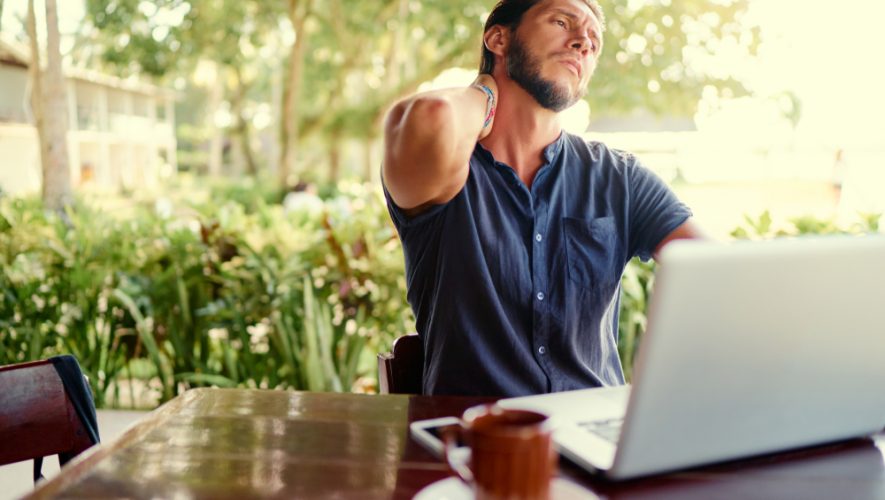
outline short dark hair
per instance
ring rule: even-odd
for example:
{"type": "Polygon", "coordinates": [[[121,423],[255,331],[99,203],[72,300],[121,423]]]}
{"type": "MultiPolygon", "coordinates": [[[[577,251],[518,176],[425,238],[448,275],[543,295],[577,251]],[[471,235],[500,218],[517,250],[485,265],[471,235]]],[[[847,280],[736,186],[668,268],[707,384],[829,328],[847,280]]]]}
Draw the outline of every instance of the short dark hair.
{"type": "MultiPolygon", "coordinates": [[[[516,30],[521,22],[524,13],[543,0],[499,0],[491,12],[485,24],[483,34],[496,25],[500,25],[508,28],[512,30],[516,30]]],[[[495,65],[495,54],[488,50],[483,42],[482,47],[482,56],[480,66],[480,73],[484,73],[491,74],[495,65]]],[[[583,0],[597,18],[603,30],[605,25],[604,13],[596,0],[583,0]]]]}

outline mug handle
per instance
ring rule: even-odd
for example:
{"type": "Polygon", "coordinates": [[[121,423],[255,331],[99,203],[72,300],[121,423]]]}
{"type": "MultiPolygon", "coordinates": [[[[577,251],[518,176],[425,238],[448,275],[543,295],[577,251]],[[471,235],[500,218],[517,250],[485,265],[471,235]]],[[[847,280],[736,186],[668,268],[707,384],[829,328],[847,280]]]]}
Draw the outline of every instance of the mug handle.
{"type": "Polygon", "coordinates": [[[462,481],[468,485],[472,484],[474,480],[474,476],[471,469],[464,463],[457,463],[453,458],[453,453],[456,448],[457,437],[461,434],[462,430],[460,425],[453,425],[440,429],[444,444],[443,451],[444,458],[450,470],[456,474],[462,481]]]}

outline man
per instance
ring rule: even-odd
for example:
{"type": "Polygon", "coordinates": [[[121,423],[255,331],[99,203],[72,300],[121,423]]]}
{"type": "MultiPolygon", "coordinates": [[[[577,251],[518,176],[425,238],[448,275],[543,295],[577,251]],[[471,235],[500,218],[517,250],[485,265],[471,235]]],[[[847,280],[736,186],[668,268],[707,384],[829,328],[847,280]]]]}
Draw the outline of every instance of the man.
{"type": "Polygon", "coordinates": [[[633,156],[561,131],[557,115],[581,98],[594,71],[602,48],[603,15],[595,0],[501,0],[486,22],[481,73],[472,86],[418,94],[395,105],[387,116],[382,176],[390,212],[402,240],[405,253],[408,295],[425,348],[424,393],[432,394],[511,396],[625,383],[616,347],[620,277],[627,262],[635,255],[648,259],[670,240],[700,236],[689,211],[655,175],[640,165],[633,156]]]}

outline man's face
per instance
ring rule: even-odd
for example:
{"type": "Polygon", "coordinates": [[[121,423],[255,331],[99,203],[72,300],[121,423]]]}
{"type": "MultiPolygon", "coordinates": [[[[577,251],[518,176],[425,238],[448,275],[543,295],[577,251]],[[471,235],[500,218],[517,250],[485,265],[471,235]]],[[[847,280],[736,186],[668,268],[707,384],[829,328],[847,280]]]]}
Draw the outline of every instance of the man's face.
{"type": "Polygon", "coordinates": [[[558,112],[569,107],[583,97],[595,67],[601,47],[601,34],[600,23],[587,5],[581,0],[543,0],[526,12],[519,27],[512,35],[506,62],[508,76],[535,98],[542,107],[558,112]]]}

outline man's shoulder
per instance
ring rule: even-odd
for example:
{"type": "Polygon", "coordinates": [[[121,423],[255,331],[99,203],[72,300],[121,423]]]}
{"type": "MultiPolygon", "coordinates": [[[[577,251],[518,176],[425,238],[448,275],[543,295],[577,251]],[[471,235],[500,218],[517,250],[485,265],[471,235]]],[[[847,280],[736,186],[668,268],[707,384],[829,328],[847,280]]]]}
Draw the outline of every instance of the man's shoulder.
{"type": "Polygon", "coordinates": [[[638,165],[638,161],[634,154],[628,151],[611,147],[601,141],[584,137],[574,134],[567,133],[567,140],[571,148],[578,153],[578,157],[584,157],[591,165],[598,165],[607,170],[611,169],[617,173],[622,174],[638,165]]]}

